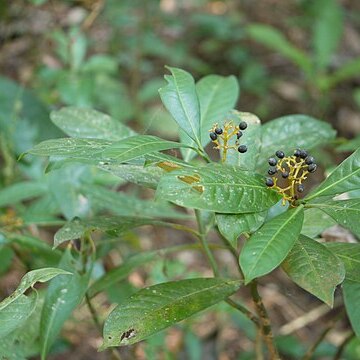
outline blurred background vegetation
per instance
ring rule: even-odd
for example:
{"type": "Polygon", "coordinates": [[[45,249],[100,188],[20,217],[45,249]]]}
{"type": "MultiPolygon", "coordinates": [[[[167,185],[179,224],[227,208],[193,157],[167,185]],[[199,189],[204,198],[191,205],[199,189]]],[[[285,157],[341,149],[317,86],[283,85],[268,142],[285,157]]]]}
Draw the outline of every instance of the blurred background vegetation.
{"type": "MultiPolygon", "coordinates": [[[[148,132],[169,138],[176,137],[174,124],[160,102],[158,90],[163,84],[164,65],[179,67],[191,72],[196,80],[208,74],[236,75],[240,86],[239,110],[253,112],[265,121],[287,114],[302,113],[327,121],[336,128],[341,139],[332,145],[338,151],[350,151],[360,146],[360,28],[360,2],[356,0],[217,0],[1,0],[0,6],[0,187],[8,190],[0,192],[0,226],[11,226],[12,233],[16,232],[17,246],[9,246],[5,235],[0,241],[1,298],[12,292],[24,270],[57,263],[59,255],[41,247],[38,239],[49,240],[53,231],[52,227],[76,216],[86,216],[105,208],[111,212],[117,206],[85,201],[84,183],[116,189],[123,185],[119,179],[85,166],[61,168],[44,176],[44,161],[36,158],[17,159],[20,154],[43,139],[64,136],[49,120],[49,112],[62,106],[88,107],[104,112],[142,133],[148,132]],[[26,259],[20,264],[11,265],[11,258],[26,259]],[[34,256],[34,248],[41,254],[34,256]]],[[[231,312],[232,328],[225,328],[230,309],[217,306],[217,311],[203,322],[201,316],[181,326],[182,331],[172,330],[154,337],[134,350],[136,358],[191,359],[211,359],[217,352],[221,359],[252,359],[254,355],[251,343],[255,334],[245,320],[231,312]]],[[[106,359],[103,354],[89,354],[98,346],[99,333],[87,333],[90,325],[84,325],[84,315],[80,312],[66,328],[64,338],[54,351],[54,359],[62,359],[65,354],[72,359],[106,359]]],[[[204,273],[197,260],[173,259],[169,262],[158,262],[146,272],[153,282],[185,275],[190,276],[189,270],[204,273]]],[[[296,359],[304,343],[312,338],[303,328],[297,336],[280,336],[279,343],[290,359],[296,359]]],[[[115,302],[145,280],[139,275],[121,283],[122,292],[113,290],[109,297],[115,302]]],[[[299,290],[286,289],[299,295],[297,308],[284,310],[282,322],[305,308],[302,303],[319,305],[299,290]]],[[[138,237],[154,239],[163,233],[137,235],[132,233],[125,236],[133,252],[150,246],[138,237]]],[[[360,341],[353,341],[347,352],[347,359],[360,359],[360,341]]],[[[319,348],[318,358],[327,358],[335,350],[331,341],[319,348]]],[[[271,287],[264,290],[274,293],[269,308],[278,306],[284,299],[271,287]]],[[[333,157],[323,153],[322,161],[327,168],[333,165],[333,157]]],[[[133,211],[144,208],[140,202],[133,211]]],[[[139,190],[131,187],[131,192],[137,195],[139,190]]],[[[112,251],[104,246],[103,253],[112,251]]]]}

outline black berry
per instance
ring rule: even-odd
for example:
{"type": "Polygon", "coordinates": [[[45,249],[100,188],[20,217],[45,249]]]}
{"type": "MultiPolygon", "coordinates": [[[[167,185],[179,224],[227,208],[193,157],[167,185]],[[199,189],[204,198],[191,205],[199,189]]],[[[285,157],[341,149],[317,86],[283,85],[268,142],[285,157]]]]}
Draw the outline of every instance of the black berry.
{"type": "Polygon", "coordinates": [[[285,153],[283,151],[279,150],[277,151],[276,151],[275,155],[280,159],[281,159],[285,157],[285,153]]]}
{"type": "Polygon", "coordinates": [[[277,160],[274,158],[269,158],[268,163],[270,164],[268,165],[275,166],[277,164],[277,160]]]}
{"type": "Polygon", "coordinates": [[[274,167],[272,167],[268,169],[268,174],[271,175],[275,175],[277,171],[278,170],[274,167]]]}
{"type": "Polygon", "coordinates": [[[297,191],[300,193],[302,193],[305,189],[304,185],[303,184],[299,184],[297,187],[297,191]]]}
{"type": "Polygon", "coordinates": [[[224,131],[220,128],[216,128],[215,131],[215,132],[217,135],[221,135],[223,132],[224,131]]]}
{"type": "Polygon", "coordinates": [[[238,131],[236,135],[237,135],[237,139],[241,138],[243,135],[244,134],[240,131],[238,131]]]}
{"type": "Polygon", "coordinates": [[[308,155],[307,151],[303,150],[301,150],[300,153],[300,158],[305,159],[308,155]]]}
{"type": "Polygon", "coordinates": [[[310,173],[314,173],[315,172],[317,168],[317,164],[313,163],[308,166],[308,170],[310,173]]]}
{"type": "Polygon", "coordinates": [[[294,156],[299,157],[300,157],[301,151],[300,149],[296,149],[294,152],[294,156]]]}
{"type": "Polygon", "coordinates": [[[288,178],[289,174],[289,172],[287,171],[283,171],[285,172],[281,172],[283,173],[281,174],[284,179],[287,178],[288,178]]]}
{"type": "Polygon", "coordinates": [[[247,127],[248,126],[246,122],[245,121],[241,121],[239,125],[240,130],[245,130],[247,127]]]}
{"type": "Polygon", "coordinates": [[[247,146],[245,145],[241,145],[238,147],[238,151],[241,153],[245,153],[247,150],[247,146]]]}
{"type": "Polygon", "coordinates": [[[265,182],[268,187],[270,187],[274,186],[274,182],[273,179],[269,178],[268,179],[267,177],[265,182]]]}
{"type": "Polygon", "coordinates": [[[305,163],[308,165],[310,165],[314,163],[315,161],[314,157],[310,156],[307,156],[305,160],[305,163]]]}
{"type": "Polygon", "coordinates": [[[210,135],[211,140],[215,141],[217,138],[217,134],[214,132],[212,132],[208,135],[210,135]]]}

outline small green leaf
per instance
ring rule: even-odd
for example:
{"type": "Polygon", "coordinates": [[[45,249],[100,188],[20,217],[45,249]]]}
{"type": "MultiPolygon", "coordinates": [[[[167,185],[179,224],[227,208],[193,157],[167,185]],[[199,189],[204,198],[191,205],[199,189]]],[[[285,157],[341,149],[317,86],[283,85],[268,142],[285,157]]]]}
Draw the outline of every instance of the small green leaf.
{"type": "Polygon", "coordinates": [[[292,249],[282,265],[285,271],[294,282],[327,304],[332,307],[333,303],[334,293],[336,286],[344,280],[345,274],[344,266],[338,258],[322,244],[305,236],[301,235],[299,239],[294,245],[292,249]]]}
{"type": "Polygon", "coordinates": [[[360,199],[351,199],[349,200],[333,201],[331,200],[324,203],[316,203],[316,207],[318,207],[332,218],[343,227],[348,229],[360,239],[360,225],[359,221],[360,217],[360,199]]]}
{"type": "Polygon", "coordinates": [[[298,66],[308,75],[310,75],[312,70],[312,65],[310,59],[306,53],[294,46],[286,39],[282,33],[273,27],[265,25],[259,24],[252,24],[247,27],[247,31],[250,37],[255,40],[259,42],[273,50],[275,50],[282,55],[290,60],[298,66]]]}
{"type": "Polygon", "coordinates": [[[343,263],[345,267],[346,273],[346,279],[355,282],[360,282],[360,244],[350,243],[326,243],[327,248],[331,250],[343,263]]]}
{"type": "Polygon", "coordinates": [[[343,284],[343,294],[345,305],[346,311],[348,315],[351,325],[357,337],[360,337],[360,309],[359,305],[360,301],[360,282],[354,282],[350,280],[345,280],[343,284]]]}
{"type": "Polygon", "coordinates": [[[240,286],[240,281],[217,278],[199,278],[176,281],[155,285],[139,291],[124,302],[116,307],[106,320],[104,327],[104,342],[100,349],[103,350],[109,347],[114,346],[130,345],[140,341],[186,318],[219,302],[234,293],[240,286]]]}
{"type": "Polygon", "coordinates": [[[0,207],[15,204],[22,201],[37,197],[46,193],[47,189],[47,185],[46,183],[27,181],[29,182],[22,182],[11,185],[0,190],[0,207]]]}
{"type": "Polygon", "coordinates": [[[222,165],[213,163],[207,166],[194,169],[179,169],[163,176],[160,180],[157,190],[157,197],[166,200],[173,202],[177,205],[223,213],[240,213],[259,212],[267,209],[273,205],[278,201],[279,197],[277,193],[265,187],[263,177],[248,171],[243,171],[237,167],[222,165]]]}
{"type": "Polygon", "coordinates": [[[287,155],[291,155],[296,148],[302,148],[308,150],[328,142],[335,138],[336,131],[327,123],[305,115],[288,115],[273,120],[266,123],[262,126],[262,146],[261,153],[259,157],[259,165],[263,166],[267,163],[267,159],[279,149],[283,150],[287,155]]]}
{"type": "Polygon", "coordinates": [[[159,90],[160,97],[164,105],[181,128],[190,138],[194,140],[197,145],[200,145],[200,106],[193,77],[187,72],[178,68],[166,67],[173,75],[165,75],[165,79],[168,84],[159,90]]]}
{"type": "Polygon", "coordinates": [[[48,288],[41,316],[40,331],[41,353],[41,359],[45,360],[49,350],[65,322],[71,314],[74,309],[79,305],[87,290],[90,277],[91,269],[82,274],[82,266],[81,259],[75,259],[68,248],[63,256],[59,266],[65,270],[70,270],[73,274],[71,278],[63,276],[59,276],[51,282],[48,288]]]}
{"type": "Polygon", "coordinates": [[[301,206],[279,215],[267,222],[246,241],[242,249],[239,260],[245,277],[245,284],[249,283],[253,279],[266,274],[275,269],[286,257],[297,240],[301,230],[303,222],[304,212],[303,207],[301,206]]]}
{"type": "Polygon", "coordinates": [[[36,282],[46,282],[59,275],[71,275],[71,272],[56,268],[43,268],[41,269],[37,269],[29,272],[24,275],[19,285],[12,295],[6,298],[0,302],[0,311],[7,307],[14,301],[18,298],[27,290],[31,287],[33,287],[36,282]]]}
{"type": "Polygon", "coordinates": [[[252,233],[256,231],[264,222],[266,217],[267,212],[261,212],[259,213],[231,214],[216,214],[216,219],[218,227],[220,232],[230,243],[234,248],[237,248],[237,241],[239,237],[242,233],[252,233]]]}
{"type": "Polygon", "coordinates": [[[110,140],[117,141],[137,134],[134,131],[107,115],[91,109],[72,107],[65,107],[63,108],[52,112],[50,116],[53,123],[71,137],[76,138],[88,138],[110,140]]]}
{"type": "Polygon", "coordinates": [[[360,189],[360,148],[350,156],[342,162],[339,166],[335,168],[329,176],[313,191],[304,199],[309,200],[322,196],[326,196],[340,194],[348,191],[360,189]]]}
{"type": "MultiPolygon", "coordinates": [[[[239,87],[237,79],[233,76],[224,77],[217,75],[209,75],[199,80],[196,84],[196,89],[200,105],[200,111],[201,117],[200,121],[201,133],[201,143],[204,148],[210,141],[209,131],[215,123],[220,123],[225,117],[228,112],[235,107],[239,94],[239,87]]],[[[182,149],[182,153],[185,160],[189,161],[197,154],[189,149],[182,149]]],[[[185,132],[180,133],[181,142],[190,145],[194,145],[193,141],[188,136],[185,132]]]]}

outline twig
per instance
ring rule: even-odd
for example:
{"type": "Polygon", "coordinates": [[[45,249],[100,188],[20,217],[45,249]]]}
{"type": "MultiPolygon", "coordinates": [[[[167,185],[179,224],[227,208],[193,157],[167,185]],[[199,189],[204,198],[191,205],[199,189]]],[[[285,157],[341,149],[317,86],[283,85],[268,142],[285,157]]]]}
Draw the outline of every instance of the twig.
{"type": "Polygon", "coordinates": [[[240,311],[242,313],[258,327],[259,327],[260,329],[261,325],[258,318],[252,312],[242,305],[236,302],[229,298],[228,297],[225,301],[231,306],[236,309],[240,311]]]}
{"type": "Polygon", "coordinates": [[[256,333],[255,346],[255,350],[256,360],[262,360],[264,359],[262,347],[262,337],[261,328],[258,328],[256,333]]]}
{"type": "Polygon", "coordinates": [[[100,0],[94,4],[92,9],[89,15],[84,21],[82,25],[82,28],[85,30],[90,28],[94,22],[101,12],[105,4],[105,2],[104,0],[100,0]]]}
{"type": "Polygon", "coordinates": [[[304,315],[297,318],[282,326],[279,330],[279,334],[284,335],[288,335],[300,329],[317,320],[328,313],[334,309],[329,308],[329,306],[325,304],[323,304],[319,306],[304,314],[304,315]]]}
{"type": "Polygon", "coordinates": [[[335,318],[330,321],[328,325],[310,347],[302,358],[302,360],[311,360],[312,357],[314,353],[317,348],[325,338],[328,333],[333,329],[337,321],[343,316],[343,312],[340,312],[335,318]]]}
{"type": "MultiPolygon", "coordinates": [[[[85,295],[85,297],[86,303],[90,312],[92,318],[100,334],[102,334],[102,327],[99,319],[95,309],[92,304],[89,296],[87,292],[85,295]]],[[[121,357],[118,351],[117,350],[112,348],[113,349],[109,349],[116,360],[121,360],[121,357]]]]}
{"type": "Polygon", "coordinates": [[[254,304],[261,323],[261,329],[263,338],[267,346],[270,356],[270,360],[279,360],[280,357],[274,343],[273,335],[271,327],[270,322],[266,309],[258,292],[257,288],[257,284],[254,279],[250,284],[251,293],[254,304]]]}
{"type": "Polygon", "coordinates": [[[346,336],[338,348],[336,353],[335,354],[333,358],[333,360],[340,360],[342,354],[347,345],[355,336],[355,335],[353,332],[346,336]]]}

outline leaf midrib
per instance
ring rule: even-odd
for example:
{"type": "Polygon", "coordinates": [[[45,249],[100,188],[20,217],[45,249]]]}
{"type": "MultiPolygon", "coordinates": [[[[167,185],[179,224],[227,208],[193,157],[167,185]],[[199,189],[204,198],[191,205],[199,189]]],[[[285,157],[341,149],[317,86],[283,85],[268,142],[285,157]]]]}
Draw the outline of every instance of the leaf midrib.
{"type": "Polygon", "coordinates": [[[259,254],[257,259],[256,261],[251,268],[251,269],[248,274],[252,274],[254,270],[259,262],[264,252],[268,249],[270,245],[278,235],[299,212],[303,207],[304,206],[299,206],[296,211],[294,211],[292,215],[287,219],[287,221],[282,224],[277,230],[272,237],[271,240],[267,241],[266,245],[259,254]]]}
{"type": "Polygon", "coordinates": [[[171,298],[170,301],[160,305],[160,306],[153,309],[152,308],[150,312],[148,315],[144,315],[141,319],[141,321],[137,321],[132,324],[137,324],[132,327],[136,328],[138,323],[144,323],[146,318],[150,318],[154,316],[154,313],[158,312],[170,306],[174,307],[179,305],[180,303],[188,298],[195,296],[200,293],[210,291],[214,289],[222,287],[225,285],[230,285],[233,283],[238,283],[242,283],[238,280],[228,280],[230,281],[225,281],[211,286],[204,289],[198,290],[189,294],[187,294],[181,297],[171,298]]]}
{"type": "MultiPolygon", "coordinates": [[[[183,101],[182,96],[179,90],[178,83],[178,82],[176,79],[176,77],[173,72],[172,72],[175,81],[174,82],[176,90],[178,94],[179,100],[182,108],[189,123],[193,134],[195,138],[192,139],[195,141],[198,145],[199,143],[199,141],[197,133],[194,128],[194,126],[191,120],[183,101]]],[[[198,115],[200,115],[200,119],[199,120],[201,119],[200,110],[200,106],[198,101],[198,115]]],[[[196,91],[195,89],[195,94],[197,98],[197,96],[196,91]]],[[[195,83],[193,86],[195,87],[195,83]]]]}
{"type": "MultiPolygon", "coordinates": [[[[306,198],[306,200],[310,200],[314,198],[314,197],[318,197],[325,191],[332,188],[333,187],[346,180],[350,177],[354,175],[358,172],[360,171],[360,166],[359,168],[345,176],[346,177],[341,177],[339,180],[332,183],[326,187],[310,196],[306,198]]],[[[325,181],[329,180],[329,177],[333,175],[334,173],[333,173],[329,175],[329,176],[325,181]]],[[[337,170],[335,168],[334,172],[337,170]]],[[[360,189],[360,184],[359,187],[360,189]]],[[[330,195],[332,194],[327,194],[330,195]]],[[[340,164],[339,166],[341,166],[340,164]]],[[[354,190],[353,188],[352,190],[354,190]]],[[[344,191],[346,191],[345,189],[344,191]]]]}
{"type": "MultiPolygon", "coordinates": [[[[117,156],[113,156],[111,157],[115,159],[119,160],[118,159],[125,156],[125,159],[121,161],[130,160],[125,155],[134,151],[142,147],[159,144],[169,144],[174,145],[170,148],[183,147],[189,147],[187,145],[169,141],[165,140],[161,140],[159,141],[153,141],[140,144],[136,146],[130,148],[121,153],[117,156]]],[[[117,150],[116,147],[112,147],[102,151],[106,156],[106,151],[113,150],[117,150]]],[[[160,151],[158,150],[154,150],[153,152],[160,151]]],[[[145,154],[141,154],[138,156],[140,156],[145,154]]],[[[129,146],[131,146],[130,143],[129,146]]],[[[117,149],[120,150],[120,148],[117,149]]]]}

